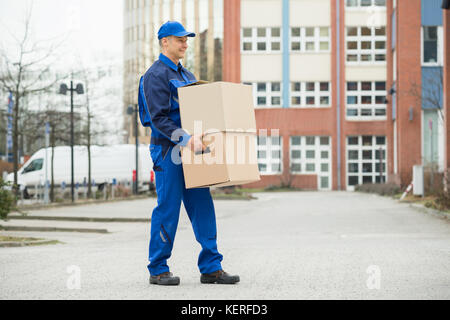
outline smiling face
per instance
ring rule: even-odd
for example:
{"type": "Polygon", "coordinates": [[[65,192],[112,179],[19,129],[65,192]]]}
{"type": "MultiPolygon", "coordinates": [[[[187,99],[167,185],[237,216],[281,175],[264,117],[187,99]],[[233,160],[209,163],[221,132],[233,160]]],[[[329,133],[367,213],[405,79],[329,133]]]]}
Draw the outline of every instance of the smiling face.
{"type": "Polygon", "coordinates": [[[179,60],[184,58],[185,54],[186,51],[188,47],[187,42],[187,36],[181,37],[171,36],[160,39],[163,41],[161,42],[162,48],[162,53],[172,60],[173,61],[179,61],[179,60]]]}

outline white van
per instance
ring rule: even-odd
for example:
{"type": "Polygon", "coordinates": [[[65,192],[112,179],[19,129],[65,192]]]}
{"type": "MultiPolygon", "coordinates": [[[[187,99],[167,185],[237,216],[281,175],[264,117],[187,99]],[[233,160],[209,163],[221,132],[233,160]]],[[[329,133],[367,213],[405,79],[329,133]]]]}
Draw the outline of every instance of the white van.
{"type": "MultiPolygon", "coordinates": [[[[97,186],[107,183],[123,183],[132,186],[133,176],[133,172],[136,168],[136,149],[135,145],[129,144],[125,145],[103,146],[91,146],[91,178],[93,183],[97,186]]],[[[51,182],[51,166],[52,148],[44,148],[36,152],[22,167],[18,172],[18,183],[21,190],[25,190],[29,195],[33,194],[35,189],[44,186],[45,182],[45,166],[47,166],[47,181],[51,182]]],[[[70,189],[71,181],[71,150],[70,146],[59,146],[54,148],[54,158],[53,163],[54,179],[54,183],[57,188],[62,186],[70,189]]],[[[139,162],[138,173],[139,191],[154,189],[154,180],[153,165],[147,145],[140,144],[138,149],[139,153],[139,162]]],[[[87,183],[88,175],[88,154],[86,146],[74,146],[74,179],[75,185],[82,187],[87,183]]],[[[14,182],[14,176],[11,172],[7,177],[8,182],[14,182]]]]}

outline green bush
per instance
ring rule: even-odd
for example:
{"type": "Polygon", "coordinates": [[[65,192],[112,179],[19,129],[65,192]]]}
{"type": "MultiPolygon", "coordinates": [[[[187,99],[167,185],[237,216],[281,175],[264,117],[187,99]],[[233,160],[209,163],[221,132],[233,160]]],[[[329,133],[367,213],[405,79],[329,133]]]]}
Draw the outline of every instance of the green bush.
{"type": "Polygon", "coordinates": [[[439,191],[437,197],[435,201],[436,205],[436,209],[441,210],[446,210],[450,209],[450,194],[449,192],[441,191],[439,191]]]}
{"type": "Polygon", "coordinates": [[[370,193],[374,193],[385,196],[383,195],[393,196],[401,191],[400,187],[397,185],[392,183],[380,184],[374,183],[370,183],[372,184],[364,184],[355,186],[355,191],[365,192],[370,193]]]}
{"type": "Polygon", "coordinates": [[[0,219],[6,220],[9,213],[14,206],[14,198],[11,192],[7,190],[3,187],[10,185],[6,183],[0,178],[0,219]]]}
{"type": "Polygon", "coordinates": [[[281,186],[278,186],[270,184],[271,185],[269,185],[263,189],[265,190],[263,191],[275,191],[281,188],[279,187],[281,186]]]}
{"type": "Polygon", "coordinates": [[[219,194],[236,195],[242,195],[243,193],[242,191],[235,186],[230,186],[226,187],[220,187],[212,191],[213,194],[219,194]]]}

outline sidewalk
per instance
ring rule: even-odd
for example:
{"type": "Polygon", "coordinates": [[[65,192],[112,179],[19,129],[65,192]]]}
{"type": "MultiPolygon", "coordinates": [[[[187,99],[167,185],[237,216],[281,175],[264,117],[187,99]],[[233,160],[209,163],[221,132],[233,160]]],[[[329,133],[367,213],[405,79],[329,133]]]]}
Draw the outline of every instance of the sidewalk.
{"type": "MultiPolygon", "coordinates": [[[[52,217],[103,218],[117,218],[140,219],[149,219],[151,215],[151,211],[156,204],[156,198],[146,197],[132,200],[111,201],[90,203],[83,203],[67,204],[63,206],[41,206],[29,209],[25,208],[21,209],[27,216],[36,217],[43,217],[41,216],[52,217]],[[133,210],[129,211],[131,207],[133,210]]],[[[18,212],[13,212],[8,216],[11,218],[24,215],[18,212]]]]}
{"type": "Polygon", "coordinates": [[[156,203],[156,198],[147,197],[128,201],[112,201],[96,203],[84,204],[77,203],[73,205],[57,206],[46,207],[40,206],[33,209],[24,210],[25,214],[14,212],[10,213],[6,221],[0,219],[0,235],[17,237],[16,241],[12,240],[4,241],[0,241],[0,246],[23,246],[24,242],[19,238],[30,237],[44,239],[39,242],[33,241],[29,241],[25,244],[39,244],[70,243],[76,242],[80,239],[90,239],[102,236],[106,236],[120,232],[129,231],[132,226],[136,224],[145,226],[149,224],[152,210],[156,203]]]}

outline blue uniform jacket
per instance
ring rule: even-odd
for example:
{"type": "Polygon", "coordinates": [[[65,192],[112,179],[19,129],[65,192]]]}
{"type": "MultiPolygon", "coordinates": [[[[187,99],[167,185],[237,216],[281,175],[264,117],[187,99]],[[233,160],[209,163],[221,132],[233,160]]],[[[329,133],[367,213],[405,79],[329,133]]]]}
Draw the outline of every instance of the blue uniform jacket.
{"type": "Polygon", "coordinates": [[[150,127],[152,131],[151,136],[160,140],[167,139],[167,143],[178,144],[182,146],[186,145],[191,136],[181,129],[181,123],[179,109],[178,94],[177,90],[178,88],[197,81],[194,75],[186,69],[179,63],[177,65],[167,57],[161,53],[158,60],[154,63],[140,79],[139,90],[139,109],[140,121],[144,127],[150,127]]]}

